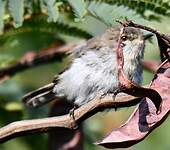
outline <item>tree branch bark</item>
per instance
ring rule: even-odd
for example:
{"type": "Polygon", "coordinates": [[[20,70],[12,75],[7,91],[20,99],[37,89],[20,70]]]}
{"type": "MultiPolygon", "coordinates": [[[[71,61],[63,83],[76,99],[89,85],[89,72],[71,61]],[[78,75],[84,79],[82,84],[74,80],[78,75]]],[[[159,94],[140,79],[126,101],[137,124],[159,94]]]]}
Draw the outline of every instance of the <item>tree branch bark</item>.
{"type": "Polygon", "coordinates": [[[141,100],[141,98],[134,97],[129,95],[119,95],[113,101],[113,98],[106,97],[101,99],[97,97],[93,100],[86,104],[80,107],[74,111],[74,121],[70,115],[71,114],[64,115],[62,116],[52,117],[40,119],[27,120],[19,121],[14,122],[1,128],[0,129],[0,143],[2,143],[10,139],[17,137],[34,133],[38,132],[39,133],[46,132],[50,130],[54,129],[57,127],[63,127],[72,129],[74,126],[76,121],[76,124],[79,124],[86,119],[98,112],[102,111],[107,108],[112,108],[127,107],[132,106],[138,104],[141,100]]]}
{"type": "Polygon", "coordinates": [[[4,83],[3,82],[11,77],[17,73],[22,72],[20,71],[25,71],[27,69],[40,65],[47,64],[53,62],[61,61],[63,57],[65,57],[70,50],[77,45],[73,43],[69,43],[64,46],[58,47],[58,46],[50,48],[49,47],[46,51],[42,51],[38,53],[33,52],[29,52],[24,55],[19,61],[19,62],[15,64],[5,68],[0,69],[0,83],[4,83]]]}

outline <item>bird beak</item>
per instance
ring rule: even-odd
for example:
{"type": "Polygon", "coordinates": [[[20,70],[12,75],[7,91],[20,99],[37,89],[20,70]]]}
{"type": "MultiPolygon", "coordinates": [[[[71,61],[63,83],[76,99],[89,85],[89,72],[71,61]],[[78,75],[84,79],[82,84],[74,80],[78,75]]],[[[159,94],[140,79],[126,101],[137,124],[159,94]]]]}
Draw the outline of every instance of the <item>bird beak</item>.
{"type": "Polygon", "coordinates": [[[150,39],[154,34],[150,33],[144,35],[144,40],[150,39]]]}

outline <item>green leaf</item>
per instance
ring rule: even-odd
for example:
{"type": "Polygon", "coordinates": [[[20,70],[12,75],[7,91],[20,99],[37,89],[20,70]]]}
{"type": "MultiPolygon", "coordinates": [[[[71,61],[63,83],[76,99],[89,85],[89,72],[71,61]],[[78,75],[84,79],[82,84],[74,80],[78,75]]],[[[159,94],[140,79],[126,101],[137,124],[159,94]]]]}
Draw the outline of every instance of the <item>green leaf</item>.
{"type": "Polygon", "coordinates": [[[6,1],[0,0],[0,36],[3,32],[4,26],[4,22],[3,18],[5,10],[6,1]]]}
{"type": "Polygon", "coordinates": [[[111,25],[113,24],[113,20],[114,12],[113,6],[109,6],[109,5],[104,3],[100,3],[93,2],[91,3],[90,4],[88,8],[89,12],[95,17],[102,21],[107,25],[111,25]]]}
{"type": "Polygon", "coordinates": [[[47,12],[47,8],[45,4],[45,0],[39,0],[40,9],[42,13],[46,13],[47,12]]]}
{"type": "Polygon", "coordinates": [[[22,111],[23,108],[21,103],[19,102],[10,102],[5,105],[5,109],[8,111],[22,111]]]}
{"type": "Polygon", "coordinates": [[[14,20],[14,25],[15,27],[19,27],[22,26],[23,21],[24,9],[24,0],[9,0],[9,3],[8,4],[9,10],[14,20]]]}
{"type": "Polygon", "coordinates": [[[86,8],[86,4],[84,0],[68,0],[69,3],[73,9],[75,13],[76,18],[77,17],[75,20],[77,23],[77,21],[81,21],[85,19],[84,18],[87,12],[86,8]]]}
{"type": "Polygon", "coordinates": [[[15,29],[11,28],[9,28],[1,37],[0,35],[0,40],[3,39],[5,39],[11,36],[14,36],[20,34],[20,33],[33,32],[33,31],[45,33],[54,34],[58,35],[61,34],[77,37],[83,38],[87,38],[87,39],[92,37],[92,35],[85,31],[80,28],[79,28],[68,23],[62,22],[57,21],[56,23],[52,22],[48,23],[46,21],[46,17],[42,16],[39,15],[39,16],[34,17],[29,20],[25,20],[24,24],[23,24],[22,28],[15,29]]]}
{"type": "Polygon", "coordinates": [[[139,20],[140,16],[136,14],[136,12],[131,10],[127,10],[129,9],[122,6],[110,5],[106,3],[98,2],[91,2],[90,4],[89,2],[88,10],[91,15],[96,18],[100,20],[106,24],[108,26],[114,25],[113,24],[117,19],[130,18],[135,20],[139,20]]]}
{"type": "Polygon", "coordinates": [[[8,64],[14,61],[14,57],[10,55],[5,54],[1,54],[0,57],[0,68],[6,67],[8,64]]]}
{"type": "Polygon", "coordinates": [[[33,8],[33,1],[26,1],[28,2],[24,1],[24,6],[26,14],[27,15],[32,15],[34,11],[33,8]]]}
{"type": "Polygon", "coordinates": [[[45,0],[45,1],[47,5],[48,14],[49,18],[48,16],[48,22],[56,22],[59,16],[59,10],[58,9],[61,4],[62,6],[62,2],[56,2],[56,0],[45,0]]]}
{"type": "MultiPolygon", "coordinates": [[[[103,2],[107,3],[111,5],[124,6],[130,8],[130,9],[135,11],[142,16],[145,17],[144,15],[145,11],[148,11],[149,10],[155,13],[154,16],[160,15],[169,16],[170,4],[169,0],[92,0],[94,1],[101,3],[103,2]]],[[[87,0],[90,2],[91,0],[87,0]]],[[[156,16],[155,18],[157,18],[156,16]]]]}

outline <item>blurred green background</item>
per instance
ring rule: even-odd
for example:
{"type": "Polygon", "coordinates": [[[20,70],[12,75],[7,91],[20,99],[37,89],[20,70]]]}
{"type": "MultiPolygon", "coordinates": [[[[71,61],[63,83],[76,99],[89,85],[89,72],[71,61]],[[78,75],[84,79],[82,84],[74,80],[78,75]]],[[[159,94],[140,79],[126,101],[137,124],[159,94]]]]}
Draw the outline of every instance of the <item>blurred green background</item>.
{"type": "MultiPolygon", "coordinates": [[[[65,64],[65,58],[61,63],[57,62],[36,67],[17,74],[9,80],[0,85],[0,125],[1,127],[11,122],[25,119],[42,118],[48,116],[48,105],[35,109],[31,109],[24,107],[21,101],[22,96],[28,92],[44,85],[52,81],[55,74],[63,70],[65,64]]],[[[45,25],[50,23],[46,21],[47,16],[43,16],[44,19],[37,20],[37,22],[30,19],[30,22],[26,23],[22,26],[16,29],[13,26],[8,29],[4,28],[4,34],[0,35],[0,67],[3,68],[16,62],[27,52],[33,51],[38,53],[41,49],[46,48],[60,40],[66,42],[73,42],[80,41],[84,37],[79,35],[78,30],[75,34],[70,31],[62,31],[61,27],[56,26],[55,20],[51,29],[45,26],[45,25]],[[28,27],[33,30],[27,30],[28,27]],[[38,30],[40,28],[45,30],[38,30]],[[32,20],[33,24],[30,23],[32,20]]],[[[101,11],[103,10],[103,14],[95,11],[96,14],[88,14],[83,16],[83,20],[76,20],[73,11],[71,15],[61,13],[59,17],[59,22],[63,22],[67,25],[77,27],[87,32],[93,36],[103,33],[107,27],[106,23],[116,26],[115,19],[123,19],[127,17],[139,23],[144,24],[157,29],[164,33],[170,33],[170,19],[165,15],[158,15],[160,19],[149,20],[147,18],[140,15],[132,9],[127,8],[123,2],[121,6],[114,5],[111,7],[109,5],[105,6],[105,4],[98,4],[91,8],[95,9],[101,11]],[[111,9],[115,11],[110,14],[109,10],[111,9]]],[[[112,110],[108,112],[99,113],[85,121],[85,149],[90,150],[100,150],[104,149],[91,143],[101,138],[113,129],[118,127],[125,122],[133,111],[135,107],[130,108],[126,108],[116,111],[112,110]]],[[[170,140],[170,124],[168,118],[163,124],[152,132],[146,139],[132,147],[128,148],[130,150],[148,150],[152,149],[159,150],[168,150],[170,147],[169,138],[170,140]]],[[[38,149],[43,150],[47,150],[47,134],[36,134],[28,136],[16,138],[0,145],[0,150],[34,150],[38,149]]],[[[146,42],[145,59],[154,60],[159,60],[159,52],[156,38],[153,38],[152,43],[146,42]]],[[[143,78],[144,78],[143,84],[146,85],[151,81],[153,74],[145,70],[143,78]]],[[[3,15],[4,23],[13,21],[6,11],[3,15]]],[[[148,12],[151,16],[155,13],[148,12]]],[[[76,18],[82,18],[77,16],[76,16],[76,18]]],[[[0,11],[2,9],[0,5],[0,11]]]]}

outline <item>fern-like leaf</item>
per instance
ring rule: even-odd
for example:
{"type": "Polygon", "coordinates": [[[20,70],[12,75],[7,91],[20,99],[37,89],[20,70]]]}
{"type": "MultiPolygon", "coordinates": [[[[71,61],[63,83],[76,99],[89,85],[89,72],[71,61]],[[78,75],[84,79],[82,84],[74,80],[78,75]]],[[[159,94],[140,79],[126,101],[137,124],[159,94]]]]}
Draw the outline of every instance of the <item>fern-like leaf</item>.
{"type": "Polygon", "coordinates": [[[170,5],[169,0],[93,0],[99,2],[104,2],[109,4],[114,5],[129,7],[129,8],[134,10],[139,14],[140,14],[145,17],[144,14],[145,11],[148,10],[155,12],[157,14],[163,15],[166,16],[170,16],[170,5]]]}
{"type": "MultiPolygon", "coordinates": [[[[122,7],[129,8],[133,10],[138,14],[142,15],[144,18],[149,19],[159,19],[161,15],[166,16],[170,16],[170,5],[169,0],[31,0],[33,1],[25,0],[0,0],[0,31],[2,32],[3,27],[3,23],[2,14],[4,14],[4,9],[5,2],[8,2],[8,6],[10,15],[8,13],[9,17],[13,16],[12,17],[14,21],[14,26],[17,27],[21,26],[23,22],[23,19],[30,17],[35,17],[32,15],[37,14],[41,15],[43,14],[48,15],[47,21],[52,22],[57,22],[62,13],[71,16],[74,14],[76,16],[75,21],[83,21],[86,15],[87,15],[91,14],[92,16],[97,18],[103,21],[107,24],[111,25],[113,21],[113,17],[116,18],[118,13],[125,9],[122,7]],[[116,9],[121,7],[124,9],[116,9]],[[115,13],[116,11],[114,10],[119,10],[115,13]],[[24,15],[24,11],[25,9],[25,13],[24,15]]],[[[128,9],[122,16],[123,17],[128,15],[125,14],[129,14],[129,10],[128,9]]],[[[11,19],[8,19],[7,18],[5,22],[10,24],[11,19]]],[[[8,12],[8,11],[5,10],[5,12],[9,13],[8,12]]]]}
{"type": "Polygon", "coordinates": [[[24,7],[24,0],[9,0],[9,3],[8,4],[9,10],[14,20],[14,26],[16,27],[20,27],[22,25],[23,21],[24,7]]]}
{"type": "Polygon", "coordinates": [[[89,12],[93,15],[92,16],[96,17],[97,18],[103,22],[107,25],[110,26],[114,24],[112,23],[114,23],[116,19],[121,19],[122,17],[126,18],[124,17],[129,17],[137,19],[137,16],[139,19],[139,16],[134,12],[129,10],[126,14],[124,11],[125,9],[127,12],[127,9],[119,6],[111,5],[104,3],[95,2],[91,2],[88,7],[89,12]]]}
{"type": "Polygon", "coordinates": [[[7,1],[0,0],[0,35],[3,33],[4,23],[3,19],[4,15],[5,8],[6,2],[7,1]]]}
{"type": "Polygon", "coordinates": [[[56,2],[56,0],[45,0],[45,1],[47,5],[48,14],[49,18],[48,16],[48,22],[56,22],[59,16],[59,6],[63,3],[61,2],[56,2]]]}
{"type": "Polygon", "coordinates": [[[86,4],[84,0],[68,0],[68,2],[71,6],[73,9],[75,13],[75,15],[77,18],[76,17],[75,21],[79,21],[83,20],[83,19],[86,14],[87,10],[86,11],[87,7],[86,9],[86,4]]]}
{"type": "Polygon", "coordinates": [[[47,23],[46,21],[46,17],[40,16],[35,17],[34,15],[34,17],[28,20],[26,20],[21,28],[13,29],[12,27],[8,27],[8,28],[9,29],[5,30],[5,34],[2,34],[4,35],[0,37],[2,39],[6,38],[10,36],[14,36],[21,33],[36,31],[39,32],[53,34],[63,34],[71,36],[83,38],[87,39],[92,37],[92,35],[85,31],[77,27],[71,26],[67,24],[62,22],[58,22],[54,23],[53,22],[47,23]]]}
{"type": "Polygon", "coordinates": [[[112,24],[116,21],[114,20],[125,18],[130,18],[136,20],[140,20],[142,19],[142,21],[145,20],[140,17],[140,15],[136,14],[136,12],[132,10],[126,10],[129,9],[122,6],[111,5],[106,3],[100,2],[94,2],[96,1],[89,3],[88,10],[92,15],[93,16],[97,18],[103,22],[108,26],[114,25],[112,24]]]}

